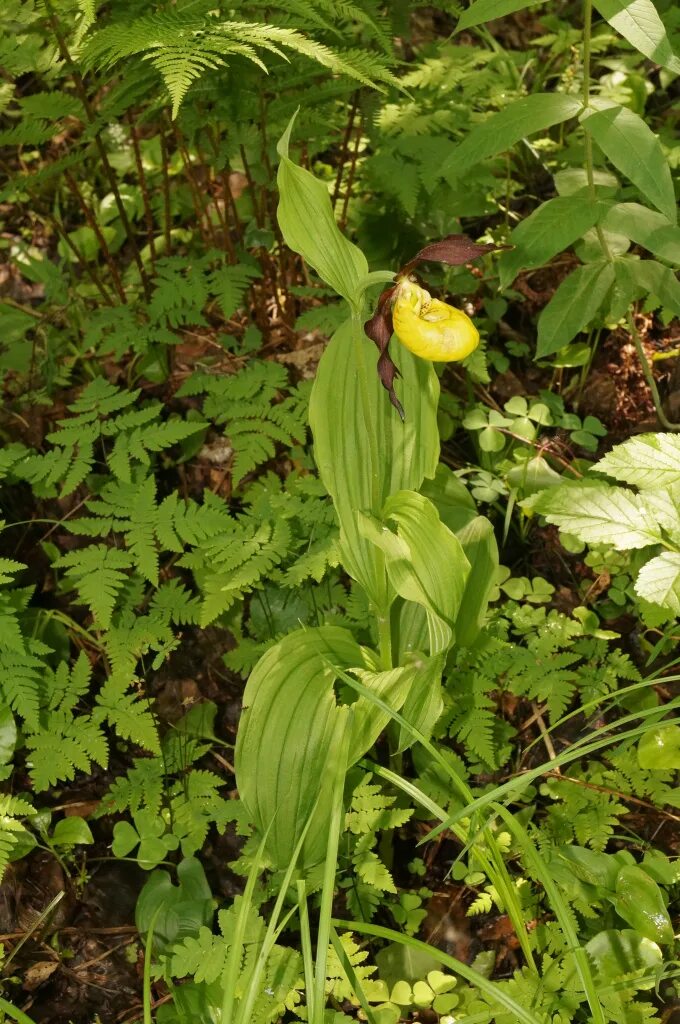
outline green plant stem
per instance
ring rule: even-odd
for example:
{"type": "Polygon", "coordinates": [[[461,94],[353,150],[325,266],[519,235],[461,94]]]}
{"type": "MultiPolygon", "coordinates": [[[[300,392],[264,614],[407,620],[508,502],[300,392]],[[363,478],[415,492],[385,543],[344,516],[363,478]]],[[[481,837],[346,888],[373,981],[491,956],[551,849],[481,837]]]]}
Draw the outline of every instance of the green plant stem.
{"type": "MultiPolygon", "coordinates": [[[[592,0],[584,0],[583,68],[583,105],[586,110],[590,107],[590,76],[592,21],[592,0]]],[[[596,203],[596,196],[594,176],[592,137],[586,125],[584,127],[585,166],[590,200],[596,203]]],[[[604,255],[607,260],[612,261],[612,256],[602,229],[598,222],[595,226],[598,239],[604,255]]]]}
{"type": "Polygon", "coordinates": [[[144,958],[143,979],[143,1020],[144,1024],[153,1024],[151,1009],[151,967],[155,926],[160,913],[163,908],[163,903],[156,908],[147,933],[144,958]]]}
{"type": "Polygon", "coordinates": [[[389,609],[383,614],[379,614],[377,618],[380,658],[382,668],[386,671],[390,670],[393,666],[391,628],[391,617],[389,609]]]}
{"type": "Polygon", "coordinates": [[[314,971],[309,918],[306,894],[306,888],[304,880],[297,880],[298,907],[300,926],[301,946],[303,962],[308,1016],[312,1021],[314,1018],[314,971]]]}
{"type": "Polygon", "coordinates": [[[628,325],[647,384],[650,390],[656,414],[660,424],[668,431],[680,431],[680,423],[676,423],[669,420],[664,412],[652,370],[643,347],[641,339],[637,330],[631,310],[628,310],[628,325]]]}

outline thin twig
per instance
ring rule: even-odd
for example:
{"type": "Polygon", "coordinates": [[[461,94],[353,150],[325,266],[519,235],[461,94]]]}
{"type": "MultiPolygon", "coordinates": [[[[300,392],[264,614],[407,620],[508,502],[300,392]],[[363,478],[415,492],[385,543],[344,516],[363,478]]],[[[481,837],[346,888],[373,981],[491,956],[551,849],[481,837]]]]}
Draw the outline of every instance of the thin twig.
{"type": "Polygon", "coordinates": [[[166,255],[170,256],[172,251],[171,224],[170,188],[169,177],[169,167],[168,163],[169,157],[164,127],[161,123],[160,132],[160,139],[163,181],[163,198],[165,249],[166,255]]]}
{"type": "Polygon", "coordinates": [[[332,203],[334,210],[340,193],[345,164],[347,160],[349,149],[349,144],[356,114],[358,108],[359,92],[355,91],[352,102],[347,123],[343,138],[338,169],[334,186],[332,197],[332,203]]]}
{"type": "Polygon", "coordinates": [[[127,298],[118,270],[94,213],[88,205],[71,173],[67,171],[65,177],[68,186],[76,198],[89,226],[95,235],[105,260],[109,268],[114,285],[122,303],[127,305],[127,298]]]}
{"type": "Polygon", "coordinates": [[[137,171],[139,180],[147,232],[148,242],[152,268],[155,273],[156,256],[154,235],[155,229],[149,198],[147,181],[143,166],[140,148],[132,111],[127,112],[130,128],[130,132],[137,171]]]}
{"type": "Polygon", "coordinates": [[[352,154],[349,173],[345,190],[342,213],[340,220],[340,225],[341,231],[345,229],[347,222],[349,202],[355,175],[362,135],[363,123],[360,121],[352,154]]]}
{"type": "MultiPolygon", "coordinates": [[[[150,297],[149,281],[141,257],[134,233],[121,196],[117,179],[111,164],[99,130],[94,132],[94,139],[105,175],[114,198],[126,236],[130,244],[134,260],[138,269],[143,290],[146,298],[150,297]]],[[[90,124],[95,124],[96,116],[86,90],[83,78],[71,54],[61,29],[50,0],[44,0],[48,15],[62,58],[69,68],[78,95],[90,124]]]]}

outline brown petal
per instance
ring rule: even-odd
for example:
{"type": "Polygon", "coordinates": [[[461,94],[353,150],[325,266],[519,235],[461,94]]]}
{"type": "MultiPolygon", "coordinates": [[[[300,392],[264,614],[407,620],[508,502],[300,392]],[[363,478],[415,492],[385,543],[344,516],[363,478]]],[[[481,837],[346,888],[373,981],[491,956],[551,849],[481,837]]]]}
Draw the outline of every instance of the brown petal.
{"type": "Polygon", "coordinates": [[[477,244],[465,235],[450,235],[441,240],[430,244],[419,251],[414,258],[401,268],[399,275],[407,274],[418,263],[424,261],[433,261],[445,263],[451,265],[462,265],[475,259],[488,252],[506,248],[506,246],[491,244],[477,244]]]}
{"type": "Polygon", "coordinates": [[[403,408],[394,391],[394,378],[399,375],[398,369],[390,357],[388,347],[393,333],[392,316],[390,301],[396,289],[392,287],[385,290],[381,295],[375,313],[364,325],[364,330],[367,336],[376,344],[380,353],[377,365],[379,377],[383,386],[387,390],[392,404],[396,409],[403,421],[405,417],[403,408]]]}

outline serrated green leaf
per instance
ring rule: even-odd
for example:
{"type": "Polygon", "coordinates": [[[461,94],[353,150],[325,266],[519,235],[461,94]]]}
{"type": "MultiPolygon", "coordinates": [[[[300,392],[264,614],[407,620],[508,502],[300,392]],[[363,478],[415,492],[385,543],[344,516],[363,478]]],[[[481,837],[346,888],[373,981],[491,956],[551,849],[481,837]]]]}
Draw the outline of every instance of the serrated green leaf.
{"type": "Polygon", "coordinates": [[[396,887],[389,871],[374,851],[369,851],[362,854],[360,858],[355,859],[355,868],[360,878],[366,883],[384,892],[396,893],[396,887]]]}
{"type": "Polygon", "coordinates": [[[592,467],[593,471],[606,474],[619,481],[645,489],[669,488],[680,482],[680,436],[672,433],[655,433],[635,436],[616,446],[592,467]]]}
{"type": "Polygon", "coordinates": [[[667,551],[647,562],[639,572],[635,585],[635,590],[638,595],[646,600],[661,605],[680,617],[680,554],[667,551]]]}
{"type": "Polygon", "coordinates": [[[598,101],[597,108],[591,106],[583,112],[581,119],[584,129],[590,133],[598,145],[609,159],[673,225],[677,222],[676,200],[670,170],[658,138],[641,118],[630,109],[603,101],[598,101]]]}
{"type": "Polygon", "coordinates": [[[545,516],[548,522],[590,544],[607,544],[618,550],[642,548],[660,542],[663,538],[658,524],[645,516],[641,499],[633,492],[603,484],[592,486],[577,484],[567,484],[550,489],[529,500],[532,510],[545,516]]]}

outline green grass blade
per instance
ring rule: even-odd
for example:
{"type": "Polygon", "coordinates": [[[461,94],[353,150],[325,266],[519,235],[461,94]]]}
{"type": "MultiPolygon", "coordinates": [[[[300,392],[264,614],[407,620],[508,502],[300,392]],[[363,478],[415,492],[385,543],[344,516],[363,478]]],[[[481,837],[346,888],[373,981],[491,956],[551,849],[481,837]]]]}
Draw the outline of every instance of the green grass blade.
{"type": "Polygon", "coordinates": [[[579,942],[573,915],[552,877],[550,870],[540,855],[525,828],[506,808],[496,804],[494,808],[496,812],[503,820],[521,848],[524,861],[529,866],[544,888],[547,898],[574,956],[577,971],[582,982],[591,1011],[594,1024],[604,1024],[606,1020],[586,951],[579,942]]]}
{"type": "Polygon", "coordinates": [[[337,927],[386,939],[425,952],[444,966],[473,985],[495,1002],[513,1015],[520,1024],[545,1024],[544,1020],[533,1015],[529,1010],[518,1003],[497,984],[486,978],[467,965],[429,944],[392,929],[370,923],[333,919],[332,923],[337,927]]]}
{"type": "Polygon", "coordinates": [[[369,1004],[360,980],[341,942],[337,932],[334,927],[331,927],[330,934],[330,939],[336,954],[347,979],[358,999],[369,1024],[375,1024],[375,1016],[369,1004]]]}
{"type": "Polygon", "coordinates": [[[339,720],[338,731],[342,730],[337,741],[337,749],[332,800],[332,815],[329,827],[328,839],[324,869],[318,929],[313,1000],[315,1012],[312,1024],[323,1024],[325,992],[326,968],[332,916],[338,848],[344,821],[343,797],[351,732],[352,714],[350,709],[349,714],[339,720]]]}
{"type": "Polygon", "coordinates": [[[305,983],[308,1016],[310,1020],[314,1020],[314,969],[311,940],[311,936],[306,893],[306,886],[304,880],[297,880],[298,908],[300,927],[301,945],[305,983]]]}

